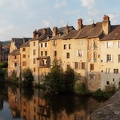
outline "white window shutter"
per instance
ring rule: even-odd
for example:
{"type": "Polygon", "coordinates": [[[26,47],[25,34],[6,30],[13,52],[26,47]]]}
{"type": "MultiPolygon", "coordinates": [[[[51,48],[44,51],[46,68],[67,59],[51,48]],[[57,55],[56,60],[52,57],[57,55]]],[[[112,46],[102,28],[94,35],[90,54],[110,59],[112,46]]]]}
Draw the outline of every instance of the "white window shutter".
{"type": "Polygon", "coordinates": [[[82,51],[82,57],[83,55],[83,49],[82,51]]]}
{"type": "Polygon", "coordinates": [[[107,55],[105,55],[105,57],[104,61],[107,62],[107,55]]]}
{"type": "Polygon", "coordinates": [[[78,49],[76,52],[76,56],[78,57],[78,49]]]}
{"type": "Polygon", "coordinates": [[[114,62],[114,55],[111,55],[111,62],[114,62]]]}

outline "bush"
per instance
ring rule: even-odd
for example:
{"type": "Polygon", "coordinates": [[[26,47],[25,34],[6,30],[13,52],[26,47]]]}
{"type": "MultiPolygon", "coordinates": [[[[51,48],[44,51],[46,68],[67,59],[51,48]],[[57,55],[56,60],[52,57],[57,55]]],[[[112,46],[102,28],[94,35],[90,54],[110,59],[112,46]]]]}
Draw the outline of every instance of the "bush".
{"type": "Polygon", "coordinates": [[[23,79],[24,79],[23,83],[25,86],[29,85],[33,85],[34,78],[32,73],[31,69],[27,68],[25,70],[24,68],[22,75],[23,75],[23,79]]]}
{"type": "Polygon", "coordinates": [[[76,83],[75,86],[75,92],[79,93],[80,94],[88,94],[89,92],[86,87],[84,83],[76,83]]]}
{"type": "Polygon", "coordinates": [[[105,95],[105,93],[100,89],[96,90],[93,94],[95,96],[96,96],[100,97],[105,95]]]}
{"type": "Polygon", "coordinates": [[[3,68],[7,68],[8,66],[8,62],[4,61],[1,63],[0,62],[0,67],[3,68]]]}

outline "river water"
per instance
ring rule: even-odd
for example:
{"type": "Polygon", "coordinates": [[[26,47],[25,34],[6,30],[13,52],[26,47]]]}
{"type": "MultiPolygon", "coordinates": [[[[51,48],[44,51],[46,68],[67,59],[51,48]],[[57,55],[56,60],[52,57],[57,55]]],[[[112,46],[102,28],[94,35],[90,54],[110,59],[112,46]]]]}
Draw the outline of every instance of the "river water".
{"type": "Polygon", "coordinates": [[[107,100],[105,100],[98,98],[97,99],[92,97],[78,96],[77,96],[70,94],[55,95],[53,96],[44,95],[44,92],[41,90],[36,90],[28,89],[26,88],[25,90],[21,89],[18,87],[12,86],[6,87],[6,85],[0,85],[0,120],[90,120],[90,114],[99,107],[102,103],[106,101],[107,100]]]}

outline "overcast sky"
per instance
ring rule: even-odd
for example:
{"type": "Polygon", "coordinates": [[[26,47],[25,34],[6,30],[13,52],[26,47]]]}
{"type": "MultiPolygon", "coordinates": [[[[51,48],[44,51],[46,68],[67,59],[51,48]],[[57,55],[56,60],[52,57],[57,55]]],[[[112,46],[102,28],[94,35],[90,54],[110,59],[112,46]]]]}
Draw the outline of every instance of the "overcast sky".
{"type": "Polygon", "coordinates": [[[51,27],[51,30],[54,26],[61,27],[66,26],[66,24],[71,25],[73,25],[77,30],[77,21],[78,17],[83,19],[83,24],[92,24],[94,19],[94,23],[102,21],[104,15],[108,15],[110,16],[111,24],[120,24],[120,0],[0,0],[0,41],[12,40],[11,39],[11,38],[18,37],[32,37],[32,34],[35,29],[38,29],[47,27],[51,27]]]}

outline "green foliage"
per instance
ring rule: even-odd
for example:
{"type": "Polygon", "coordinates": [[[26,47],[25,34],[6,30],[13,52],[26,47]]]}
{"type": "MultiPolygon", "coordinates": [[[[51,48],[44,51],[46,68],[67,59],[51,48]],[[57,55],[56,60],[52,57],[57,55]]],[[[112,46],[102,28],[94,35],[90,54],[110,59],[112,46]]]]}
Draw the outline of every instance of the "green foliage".
{"type": "Polygon", "coordinates": [[[32,86],[33,84],[34,79],[31,69],[27,68],[25,69],[24,69],[22,74],[24,79],[24,82],[23,82],[25,86],[29,85],[32,86]]]}
{"type": "Polygon", "coordinates": [[[65,85],[66,91],[73,91],[74,89],[74,85],[75,81],[74,83],[75,79],[75,73],[73,69],[69,67],[68,67],[64,74],[65,79],[64,77],[65,81],[65,85]]]}
{"type": "Polygon", "coordinates": [[[96,90],[93,94],[94,96],[101,97],[105,96],[105,93],[100,89],[96,90]]]}
{"type": "Polygon", "coordinates": [[[46,87],[49,92],[56,93],[56,94],[60,92],[64,91],[65,87],[64,84],[64,80],[63,71],[60,64],[58,60],[55,59],[53,62],[53,65],[49,73],[47,73],[49,74],[45,76],[45,82],[44,83],[46,87]]]}
{"type": "Polygon", "coordinates": [[[0,80],[4,80],[6,77],[7,73],[7,69],[5,68],[0,68],[0,80]]]}
{"type": "Polygon", "coordinates": [[[89,92],[86,87],[84,83],[76,83],[75,86],[75,92],[79,93],[80,94],[88,94],[89,92]]]}
{"type": "Polygon", "coordinates": [[[8,62],[6,61],[2,61],[4,62],[0,63],[0,67],[3,68],[7,68],[8,66],[8,62]]]}
{"type": "Polygon", "coordinates": [[[65,92],[69,92],[73,91],[74,84],[75,74],[74,70],[72,68],[68,68],[64,73],[61,66],[61,62],[60,61],[55,59],[53,62],[53,65],[49,73],[47,73],[49,74],[45,76],[45,81],[44,83],[48,91],[57,94],[55,93],[65,92]]]}

